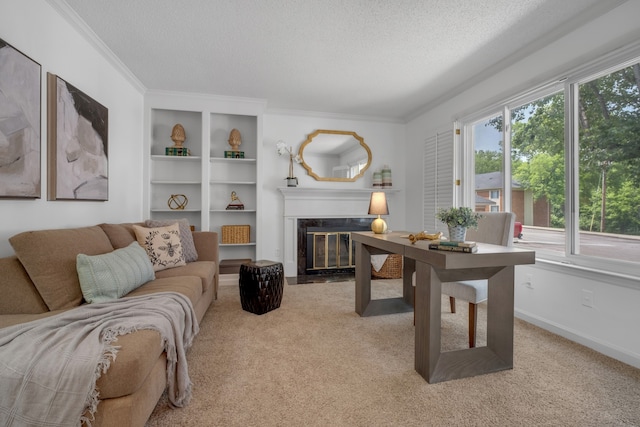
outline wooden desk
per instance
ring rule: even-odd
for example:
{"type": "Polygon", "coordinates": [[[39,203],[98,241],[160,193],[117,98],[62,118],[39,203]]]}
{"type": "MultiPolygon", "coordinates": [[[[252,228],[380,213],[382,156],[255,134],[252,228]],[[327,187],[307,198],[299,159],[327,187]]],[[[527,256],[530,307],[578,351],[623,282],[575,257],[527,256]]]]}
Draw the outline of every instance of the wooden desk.
{"type": "Polygon", "coordinates": [[[514,265],[535,263],[535,251],[479,243],[478,252],[473,254],[428,250],[428,241],[421,241],[411,244],[407,238],[408,232],[394,232],[386,234],[374,234],[370,232],[352,232],[352,239],[356,244],[356,278],[355,311],[362,316],[371,316],[411,311],[413,302],[412,273],[416,271],[415,308],[415,368],[429,383],[433,383],[509,369],[513,368],[514,288],[514,265]],[[487,326],[487,346],[441,353],[441,282],[471,279],[488,279],[487,326]],[[403,279],[403,298],[371,300],[371,254],[398,253],[404,256],[403,279]]]}

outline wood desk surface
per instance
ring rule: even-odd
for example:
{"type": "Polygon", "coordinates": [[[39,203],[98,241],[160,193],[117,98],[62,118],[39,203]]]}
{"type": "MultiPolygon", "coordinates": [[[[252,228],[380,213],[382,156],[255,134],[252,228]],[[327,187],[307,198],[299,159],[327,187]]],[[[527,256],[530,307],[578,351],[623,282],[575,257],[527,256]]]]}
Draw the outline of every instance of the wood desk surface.
{"type": "Polygon", "coordinates": [[[371,232],[351,232],[352,240],[356,241],[371,247],[371,252],[400,254],[413,260],[425,262],[436,268],[445,270],[507,266],[512,265],[535,264],[535,251],[482,243],[478,243],[478,251],[474,253],[460,253],[447,251],[429,250],[429,240],[422,240],[412,244],[408,238],[410,232],[404,231],[396,231],[383,234],[375,234],[371,232]]]}

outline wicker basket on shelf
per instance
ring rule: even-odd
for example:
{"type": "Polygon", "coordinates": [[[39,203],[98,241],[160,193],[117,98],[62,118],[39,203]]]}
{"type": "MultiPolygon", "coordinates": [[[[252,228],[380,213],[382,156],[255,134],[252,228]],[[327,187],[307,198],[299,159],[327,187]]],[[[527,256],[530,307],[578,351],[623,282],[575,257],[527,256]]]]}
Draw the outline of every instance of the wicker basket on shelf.
{"type": "Polygon", "coordinates": [[[221,227],[222,235],[222,244],[239,244],[250,243],[250,225],[224,225],[221,227]]]}
{"type": "Polygon", "coordinates": [[[371,270],[372,278],[385,279],[391,279],[402,278],[403,262],[403,257],[398,254],[389,254],[382,267],[377,272],[372,265],[371,270]]]}

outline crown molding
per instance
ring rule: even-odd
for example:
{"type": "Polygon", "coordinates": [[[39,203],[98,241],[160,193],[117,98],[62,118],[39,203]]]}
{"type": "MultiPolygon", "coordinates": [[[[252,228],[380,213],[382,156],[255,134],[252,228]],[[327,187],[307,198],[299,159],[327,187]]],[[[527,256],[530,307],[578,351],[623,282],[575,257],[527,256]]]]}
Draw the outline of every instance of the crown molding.
{"type": "Polygon", "coordinates": [[[131,71],[107,46],[75,11],[63,0],[47,0],[48,3],[74,28],[118,71],[143,95],[147,89],[142,83],[131,71]]]}

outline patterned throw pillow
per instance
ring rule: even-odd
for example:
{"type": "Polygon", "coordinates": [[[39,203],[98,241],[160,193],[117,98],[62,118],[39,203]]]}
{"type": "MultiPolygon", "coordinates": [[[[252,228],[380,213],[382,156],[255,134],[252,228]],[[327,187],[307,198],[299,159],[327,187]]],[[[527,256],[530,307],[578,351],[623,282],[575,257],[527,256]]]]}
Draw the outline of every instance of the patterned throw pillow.
{"type": "Polygon", "coordinates": [[[180,233],[178,224],[177,223],[164,227],[149,228],[133,225],[138,243],[145,249],[153,266],[154,271],[158,271],[184,265],[186,264],[180,240],[180,233]]]}
{"type": "Polygon", "coordinates": [[[186,263],[197,261],[198,257],[189,222],[186,218],[175,220],[152,220],[150,219],[145,221],[145,227],[161,227],[170,225],[174,223],[178,223],[180,232],[180,238],[183,252],[186,263]]]}

